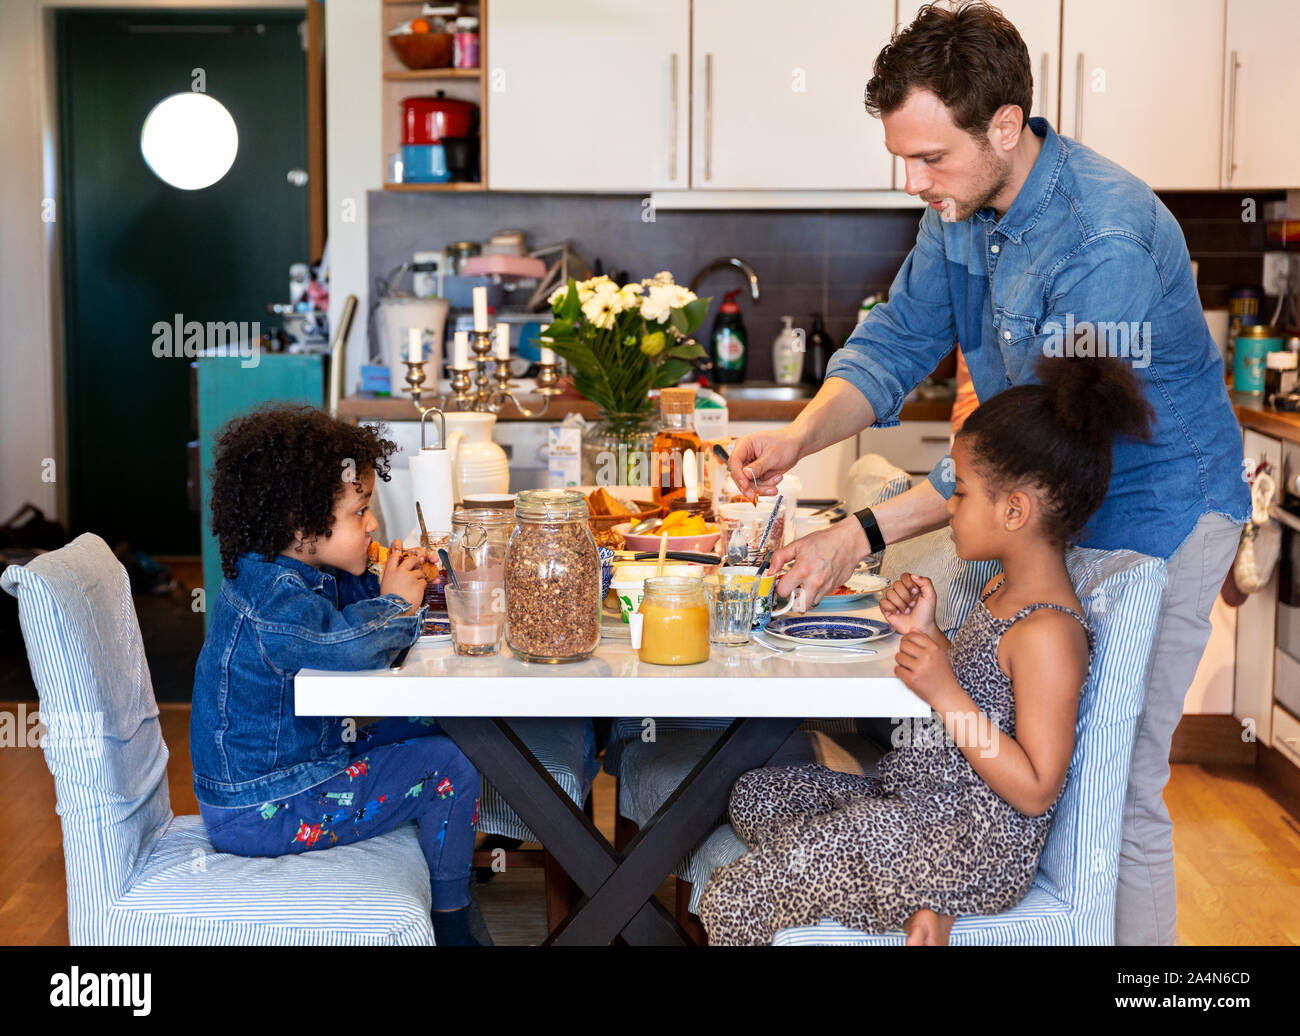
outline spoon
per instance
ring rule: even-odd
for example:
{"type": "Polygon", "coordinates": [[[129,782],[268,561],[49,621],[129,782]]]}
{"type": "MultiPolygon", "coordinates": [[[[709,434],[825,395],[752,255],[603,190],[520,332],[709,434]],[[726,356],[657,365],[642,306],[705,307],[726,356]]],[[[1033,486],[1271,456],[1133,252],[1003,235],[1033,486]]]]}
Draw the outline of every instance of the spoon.
{"type": "Polygon", "coordinates": [[[648,533],[659,527],[663,523],[664,519],[658,516],[653,516],[639,521],[629,528],[628,534],[633,535],[639,535],[648,533]]]}
{"type": "Polygon", "coordinates": [[[438,548],[437,553],[438,558],[442,563],[454,590],[460,590],[460,586],[458,578],[450,562],[448,553],[445,548],[438,548]]]}

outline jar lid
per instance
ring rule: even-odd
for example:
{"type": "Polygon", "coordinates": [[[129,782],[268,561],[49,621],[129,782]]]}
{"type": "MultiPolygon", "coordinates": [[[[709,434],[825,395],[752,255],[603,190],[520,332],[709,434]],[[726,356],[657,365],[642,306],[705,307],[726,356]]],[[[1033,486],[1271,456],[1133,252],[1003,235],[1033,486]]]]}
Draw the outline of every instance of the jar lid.
{"type": "Polygon", "coordinates": [[[1267,369],[1287,370],[1292,369],[1297,369],[1299,359],[1296,353],[1283,350],[1266,353],[1266,365],[1267,369]]]}
{"type": "Polygon", "coordinates": [[[1244,325],[1239,329],[1237,337],[1242,338],[1262,339],[1275,338],[1279,337],[1278,332],[1270,325],[1259,324],[1255,325],[1244,325]]]}
{"type": "Polygon", "coordinates": [[[587,520],[589,513],[588,504],[583,494],[575,490],[555,489],[520,490],[515,501],[515,512],[518,517],[537,519],[572,520],[576,519],[587,520]]]}
{"type": "Polygon", "coordinates": [[[514,520],[510,509],[497,506],[477,506],[458,504],[454,508],[453,521],[458,523],[493,525],[508,525],[514,520]]]}
{"type": "Polygon", "coordinates": [[[704,584],[700,578],[673,576],[662,576],[660,577],[649,577],[644,580],[643,588],[646,596],[658,595],[665,596],[695,596],[703,592],[704,584]]]}

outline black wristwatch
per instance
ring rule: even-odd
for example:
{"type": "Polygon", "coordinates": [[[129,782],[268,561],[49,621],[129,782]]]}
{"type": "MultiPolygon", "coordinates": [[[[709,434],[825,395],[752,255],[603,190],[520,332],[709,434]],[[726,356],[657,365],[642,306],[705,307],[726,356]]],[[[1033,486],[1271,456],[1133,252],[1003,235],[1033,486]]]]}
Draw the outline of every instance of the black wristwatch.
{"type": "Polygon", "coordinates": [[[886,544],[876,519],[871,508],[867,507],[859,511],[855,515],[865,534],[872,553],[877,553],[885,549],[886,544]]]}

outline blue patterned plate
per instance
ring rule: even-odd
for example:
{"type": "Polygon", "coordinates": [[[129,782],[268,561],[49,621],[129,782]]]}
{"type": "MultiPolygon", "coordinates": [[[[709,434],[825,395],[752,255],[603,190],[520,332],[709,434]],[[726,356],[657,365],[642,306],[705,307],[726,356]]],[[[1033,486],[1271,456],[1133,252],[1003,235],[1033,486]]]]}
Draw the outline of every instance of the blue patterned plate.
{"type": "Polygon", "coordinates": [[[431,643],[444,642],[451,639],[451,626],[449,618],[445,615],[426,616],[420,640],[423,643],[431,643]]]}
{"type": "Polygon", "coordinates": [[[783,616],[771,621],[766,629],[768,634],[797,644],[834,647],[856,645],[891,635],[893,631],[885,621],[854,616],[846,616],[835,618],[824,618],[812,616],[783,616]]]}

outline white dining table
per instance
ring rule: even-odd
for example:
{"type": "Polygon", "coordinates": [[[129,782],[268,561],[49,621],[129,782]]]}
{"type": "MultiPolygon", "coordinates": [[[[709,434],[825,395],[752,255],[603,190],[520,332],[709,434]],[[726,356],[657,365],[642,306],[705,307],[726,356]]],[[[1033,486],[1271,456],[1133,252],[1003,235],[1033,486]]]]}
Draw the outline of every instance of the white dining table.
{"type": "MultiPolygon", "coordinates": [[[[857,654],[831,647],[797,647],[768,636],[769,644],[793,650],[776,651],[757,642],[735,647],[712,646],[709,661],[685,667],[641,663],[622,625],[608,619],[595,654],[580,662],[549,665],[519,661],[504,644],[499,654],[476,658],[456,656],[450,643],[417,643],[400,670],[338,671],[303,669],[295,676],[295,711],[302,716],[430,716],[436,720],[587,895],[547,941],[553,944],[604,945],[620,934],[632,944],[681,944],[689,939],[653,896],[656,888],[724,812],[731,787],[741,774],[765,763],[805,718],[926,717],[931,709],[893,675],[897,634],[857,646],[875,654],[857,654]],[[513,733],[508,721],[518,717],[606,717],[736,717],[701,761],[620,855],[513,733]]],[[[820,616],[857,615],[880,618],[878,606],[815,613],[820,616]]]]}

